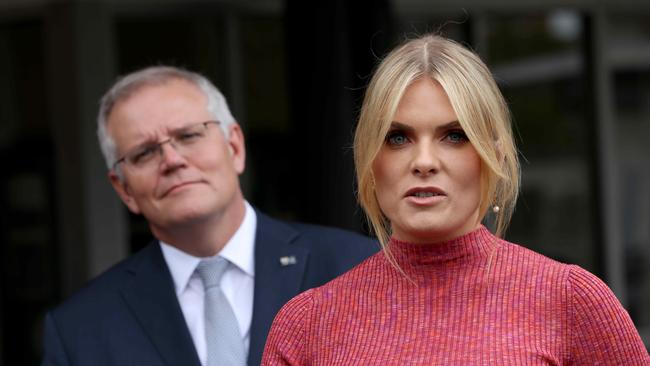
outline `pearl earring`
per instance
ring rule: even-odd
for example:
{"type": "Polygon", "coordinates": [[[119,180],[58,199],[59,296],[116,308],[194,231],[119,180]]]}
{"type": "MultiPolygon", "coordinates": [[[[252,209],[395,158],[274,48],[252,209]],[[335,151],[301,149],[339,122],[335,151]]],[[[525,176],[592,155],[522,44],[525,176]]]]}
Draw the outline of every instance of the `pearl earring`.
{"type": "Polygon", "coordinates": [[[498,205],[494,205],[492,208],[493,213],[498,213],[500,211],[500,207],[498,205]]]}

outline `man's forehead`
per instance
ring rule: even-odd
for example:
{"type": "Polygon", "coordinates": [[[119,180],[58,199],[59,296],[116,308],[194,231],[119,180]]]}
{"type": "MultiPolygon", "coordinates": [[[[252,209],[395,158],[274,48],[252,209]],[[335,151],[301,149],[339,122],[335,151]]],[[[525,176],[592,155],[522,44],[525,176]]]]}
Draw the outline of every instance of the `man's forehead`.
{"type": "Polygon", "coordinates": [[[116,107],[122,104],[127,104],[135,99],[140,99],[151,94],[158,94],[162,92],[166,94],[174,94],[185,95],[189,94],[195,97],[197,93],[205,98],[205,96],[200,88],[191,81],[180,78],[170,78],[170,79],[150,81],[131,86],[127,88],[117,97],[112,109],[114,110],[116,107]]]}
{"type": "Polygon", "coordinates": [[[149,115],[157,113],[165,113],[172,112],[176,109],[190,110],[194,110],[198,113],[203,112],[207,112],[207,98],[199,87],[188,81],[181,79],[174,79],[164,83],[160,83],[143,85],[133,90],[116,101],[107,117],[110,119],[116,114],[127,113],[137,115],[149,115]]]}
{"type": "Polygon", "coordinates": [[[161,84],[143,86],[126,98],[121,100],[115,104],[107,120],[107,129],[116,141],[124,139],[155,139],[158,135],[167,133],[185,127],[189,124],[208,120],[212,118],[207,108],[207,99],[198,87],[188,81],[177,79],[161,84]]]}

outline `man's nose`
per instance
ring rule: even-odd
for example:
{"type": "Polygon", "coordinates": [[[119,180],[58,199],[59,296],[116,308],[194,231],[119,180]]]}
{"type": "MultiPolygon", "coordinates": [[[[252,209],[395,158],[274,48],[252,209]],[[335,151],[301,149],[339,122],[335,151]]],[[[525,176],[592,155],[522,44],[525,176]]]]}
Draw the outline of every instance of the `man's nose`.
{"type": "Polygon", "coordinates": [[[186,160],[184,156],[180,153],[177,147],[171,139],[166,141],[165,141],[160,144],[160,160],[161,158],[160,166],[163,171],[168,171],[176,168],[180,166],[184,166],[186,164],[186,160]]]}

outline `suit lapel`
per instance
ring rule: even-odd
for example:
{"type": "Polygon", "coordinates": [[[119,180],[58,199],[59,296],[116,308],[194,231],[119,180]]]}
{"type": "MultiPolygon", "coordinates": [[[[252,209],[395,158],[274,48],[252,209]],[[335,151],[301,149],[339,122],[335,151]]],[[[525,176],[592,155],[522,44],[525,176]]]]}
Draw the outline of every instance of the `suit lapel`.
{"type": "Polygon", "coordinates": [[[196,351],[175,293],[172,278],[161,251],[159,243],[155,242],[149,245],[139,259],[128,270],[132,278],[121,291],[124,299],[160,354],[167,365],[200,365],[196,351]]]}
{"type": "Polygon", "coordinates": [[[249,365],[260,365],[265,341],[275,315],[286,302],[300,292],[304,273],[306,268],[309,254],[307,249],[291,244],[300,234],[295,230],[287,225],[272,219],[256,210],[257,218],[257,225],[255,241],[255,268],[254,301],[248,362],[249,365]]]}

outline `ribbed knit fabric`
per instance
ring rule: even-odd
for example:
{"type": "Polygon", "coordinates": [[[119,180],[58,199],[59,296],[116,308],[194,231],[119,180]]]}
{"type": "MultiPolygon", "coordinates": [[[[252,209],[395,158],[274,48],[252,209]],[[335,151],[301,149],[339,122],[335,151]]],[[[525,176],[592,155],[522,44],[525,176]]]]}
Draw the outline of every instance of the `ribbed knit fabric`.
{"type": "Polygon", "coordinates": [[[474,232],[448,242],[429,245],[413,244],[391,240],[390,248],[404,275],[391,265],[383,253],[375,255],[345,274],[321,287],[304,292],[287,303],[277,315],[268,338],[262,364],[267,365],[650,365],[650,358],[630,318],[607,286],[598,278],[577,266],[562,264],[494,236],[482,226],[474,232]]]}

